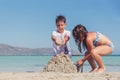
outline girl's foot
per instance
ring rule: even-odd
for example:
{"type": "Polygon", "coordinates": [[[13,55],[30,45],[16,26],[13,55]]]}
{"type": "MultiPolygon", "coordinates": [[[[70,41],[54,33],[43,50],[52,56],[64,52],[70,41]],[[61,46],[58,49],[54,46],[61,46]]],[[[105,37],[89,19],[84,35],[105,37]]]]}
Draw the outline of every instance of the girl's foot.
{"type": "Polygon", "coordinates": [[[97,70],[97,68],[93,69],[89,72],[96,72],[97,70]]]}
{"type": "Polygon", "coordinates": [[[99,68],[95,71],[98,73],[101,73],[105,71],[105,68],[99,68]]]}

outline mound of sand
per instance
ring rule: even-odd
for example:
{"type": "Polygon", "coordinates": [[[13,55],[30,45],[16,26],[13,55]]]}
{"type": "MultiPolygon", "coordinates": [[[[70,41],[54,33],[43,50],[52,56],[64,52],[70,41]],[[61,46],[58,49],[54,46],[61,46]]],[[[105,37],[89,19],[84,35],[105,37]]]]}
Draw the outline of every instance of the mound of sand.
{"type": "Polygon", "coordinates": [[[58,54],[56,57],[52,57],[48,62],[47,65],[43,68],[43,72],[58,72],[69,73],[73,73],[77,72],[77,71],[73,63],[68,56],[63,53],[58,54]]]}

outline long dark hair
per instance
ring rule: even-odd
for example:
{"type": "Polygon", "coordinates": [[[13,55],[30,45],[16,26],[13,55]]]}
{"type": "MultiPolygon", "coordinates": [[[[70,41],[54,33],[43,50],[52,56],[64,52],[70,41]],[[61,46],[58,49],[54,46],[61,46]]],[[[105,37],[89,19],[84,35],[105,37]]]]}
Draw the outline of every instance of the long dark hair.
{"type": "Polygon", "coordinates": [[[72,29],[72,34],[75,40],[75,42],[79,45],[77,45],[80,52],[82,53],[83,49],[82,51],[82,48],[85,50],[87,46],[86,44],[86,40],[87,32],[88,32],[86,28],[84,28],[86,27],[80,24],[78,26],[77,24],[73,30],[72,29]]]}

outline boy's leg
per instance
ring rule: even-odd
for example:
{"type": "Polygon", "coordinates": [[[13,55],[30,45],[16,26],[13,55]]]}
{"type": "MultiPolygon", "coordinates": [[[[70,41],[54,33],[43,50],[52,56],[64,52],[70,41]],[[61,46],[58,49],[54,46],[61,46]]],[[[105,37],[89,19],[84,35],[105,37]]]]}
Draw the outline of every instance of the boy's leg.
{"type": "Polygon", "coordinates": [[[71,57],[71,50],[69,44],[70,43],[66,43],[65,48],[65,54],[68,54],[69,57],[71,57]]]}
{"type": "Polygon", "coordinates": [[[58,53],[59,55],[59,50],[57,45],[53,44],[54,55],[55,57],[58,53]]]}

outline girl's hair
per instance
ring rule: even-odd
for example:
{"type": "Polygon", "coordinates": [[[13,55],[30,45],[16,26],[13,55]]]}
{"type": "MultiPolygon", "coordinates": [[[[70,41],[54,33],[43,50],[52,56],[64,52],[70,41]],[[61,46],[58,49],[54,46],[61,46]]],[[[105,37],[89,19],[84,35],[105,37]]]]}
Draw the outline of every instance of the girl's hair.
{"type": "Polygon", "coordinates": [[[66,23],[66,19],[65,16],[61,15],[59,15],[58,17],[57,15],[56,22],[56,23],[60,21],[64,21],[62,22],[66,23]]]}
{"type": "Polygon", "coordinates": [[[87,46],[86,45],[86,35],[87,37],[86,33],[89,32],[87,30],[83,25],[79,24],[78,25],[77,24],[73,30],[72,29],[72,34],[74,38],[76,43],[78,43],[78,48],[81,53],[82,53],[83,49],[82,51],[82,48],[85,50],[87,46]]]}

